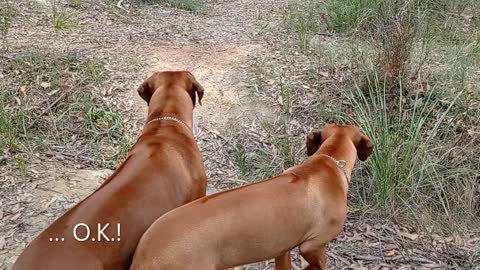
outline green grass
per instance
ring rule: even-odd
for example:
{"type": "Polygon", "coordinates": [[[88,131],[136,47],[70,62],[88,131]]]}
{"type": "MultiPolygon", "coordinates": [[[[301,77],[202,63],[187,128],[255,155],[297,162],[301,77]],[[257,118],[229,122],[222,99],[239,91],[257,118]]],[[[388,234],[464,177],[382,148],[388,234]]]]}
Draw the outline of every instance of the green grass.
{"type": "Polygon", "coordinates": [[[78,28],[80,26],[79,25],[73,22],[74,17],[73,13],[66,10],[61,9],[56,1],[57,0],[51,0],[51,23],[53,27],[55,30],[70,29],[78,28]]]}
{"type": "Polygon", "coordinates": [[[346,96],[354,109],[354,116],[348,115],[346,119],[360,127],[376,146],[365,168],[369,180],[357,183],[357,193],[355,197],[365,208],[374,207],[378,211],[393,215],[408,208],[415,213],[426,211],[438,214],[431,217],[435,222],[455,226],[459,224],[458,218],[462,218],[462,223],[478,222],[475,206],[479,198],[470,182],[478,176],[474,163],[466,162],[452,167],[451,154],[456,152],[458,154],[468,149],[454,146],[444,127],[446,123],[459,120],[462,116],[454,113],[453,109],[465,92],[461,91],[449,100],[444,107],[439,106],[442,101],[434,97],[438,89],[433,89],[426,95],[402,96],[403,91],[400,86],[396,106],[392,107],[392,101],[388,101],[387,91],[382,78],[375,77],[373,81],[369,81],[368,93],[358,87],[352,94],[346,96]],[[461,194],[471,194],[466,197],[461,194]]]}
{"type": "Polygon", "coordinates": [[[16,11],[12,4],[5,0],[0,3],[0,31],[2,42],[2,44],[3,50],[7,51],[8,49],[7,36],[11,26],[13,19],[16,15],[16,11]]]}
{"type": "Polygon", "coordinates": [[[303,50],[308,50],[311,46],[311,41],[313,37],[316,33],[320,32],[322,25],[321,6],[319,2],[314,0],[310,0],[305,2],[292,2],[288,5],[286,14],[284,20],[291,30],[297,34],[300,48],[303,50]]]}
{"type": "Polygon", "coordinates": [[[329,0],[325,2],[324,12],[328,15],[328,23],[329,27],[336,31],[341,32],[347,31],[360,26],[370,23],[369,21],[375,18],[376,13],[382,1],[378,0],[329,0]]]}
{"type": "Polygon", "coordinates": [[[2,94],[0,101],[0,150],[13,152],[22,151],[30,153],[47,150],[54,150],[59,147],[85,153],[101,161],[109,159],[106,152],[114,152],[111,156],[118,155],[116,151],[106,151],[105,149],[124,147],[128,142],[125,136],[122,116],[108,108],[96,93],[101,92],[97,89],[105,79],[106,72],[102,64],[96,60],[87,58],[71,53],[51,52],[29,52],[18,54],[8,58],[0,59],[1,72],[5,80],[0,86],[2,94]]]}
{"type": "Polygon", "coordinates": [[[143,2],[154,3],[162,3],[174,8],[181,9],[194,12],[200,12],[204,11],[205,7],[204,1],[200,0],[142,0],[143,2]]]}

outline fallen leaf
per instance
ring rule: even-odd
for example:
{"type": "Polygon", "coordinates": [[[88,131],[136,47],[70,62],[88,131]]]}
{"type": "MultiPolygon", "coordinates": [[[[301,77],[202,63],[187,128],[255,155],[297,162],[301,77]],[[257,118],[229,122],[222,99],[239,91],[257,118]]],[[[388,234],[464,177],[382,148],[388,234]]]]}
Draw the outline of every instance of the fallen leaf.
{"type": "Polygon", "coordinates": [[[277,98],[277,102],[281,105],[283,105],[283,100],[282,96],[280,96],[277,98]]]}
{"type": "Polygon", "coordinates": [[[384,254],[389,257],[390,257],[394,255],[395,255],[395,250],[391,250],[389,251],[388,251],[384,254]]]}
{"type": "Polygon", "coordinates": [[[49,82],[41,82],[40,85],[42,88],[47,88],[51,87],[51,83],[49,82]]]}
{"type": "Polygon", "coordinates": [[[320,71],[318,72],[320,76],[321,75],[323,77],[329,77],[330,76],[329,72],[326,72],[320,71]]]}
{"type": "Polygon", "coordinates": [[[0,250],[2,250],[5,245],[6,242],[5,237],[0,237],[0,250]]]}
{"type": "Polygon", "coordinates": [[[399,232],[398,235],[411,240],[414,241],[420,236],[417,234],[405,232],[399,232]]]}
{"type": "Polygon", "coordinates": [[[28,87],[24,86],[21,86],[20,88],[20,92],[22,92],[25,96],[26,94],[26,88],[28,87]]]}
{"type": "Polygon", "coordinates": [[[17,214],[11,217],[10,216],[10,220],[14,221],[18,219],[21,215],[21,213],[17,213],[17,214]]]}

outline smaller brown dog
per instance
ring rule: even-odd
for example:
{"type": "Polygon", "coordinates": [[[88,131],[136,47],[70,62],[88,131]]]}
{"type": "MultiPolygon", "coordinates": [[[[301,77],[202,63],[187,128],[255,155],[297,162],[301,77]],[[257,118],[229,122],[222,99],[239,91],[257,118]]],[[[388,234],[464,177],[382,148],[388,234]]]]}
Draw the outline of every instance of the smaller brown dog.
{"type": "Polygon", "coordinates": [[[273,178],[202,198],[172,211],[157,220],[142,237],[135,253],[131,270],[221,270],[240,265],[276,258],[277,269],[291,269],[289,251],[299,245],[301,254],[310,264],[306,269],[325,269],[325,248],[327,243],[337,236],[342,229],[346,217],[348,184],[356,158],[366,160],[373,150],[373,144],[357,127],[349,125],[345,126],[330,124],[320,130],[316,130],[307,136],[307,153],[310,157],[302,164],[291,168],[282,174],[273,178]]]}

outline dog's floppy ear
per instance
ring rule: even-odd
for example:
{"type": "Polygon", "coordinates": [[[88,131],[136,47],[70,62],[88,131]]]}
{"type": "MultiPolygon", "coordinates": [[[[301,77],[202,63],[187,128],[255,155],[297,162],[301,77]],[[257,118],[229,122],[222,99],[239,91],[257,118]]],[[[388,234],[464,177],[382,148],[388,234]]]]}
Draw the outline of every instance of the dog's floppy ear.
{"type": "Polygon", "coordinates": [[[307,155],[310,156],[314,154],[317,151],[321,144],[322,143],[321,138],[321,130],[317,130],[308,134],[307,137],[306,141],[307,155]]]}
{"type": "Polygon", "coordinates": [[[138,88],[137,91],[140,96],[149,104],[150,98],[151,100],[152,93],[149,86],[148,81],[144,81],[138,88]]]}
{"type": "Polygon", "coordinates": [[[195,105],[195,92],[198,97],[198,102],[201,106],[202,105],[201,101],[203,97],[204,93],[204,89],[190,72],[190,78],[192,83],[193,97],[194,107],[195,105]]]}
{"type": "Polygon", "coordinates": [[[374,145],[373,144],[366,136],[362,135],[357,147],[357,154],[358,158],[362,161],[365,161],[371,154],[373,150],[374,145]]]}

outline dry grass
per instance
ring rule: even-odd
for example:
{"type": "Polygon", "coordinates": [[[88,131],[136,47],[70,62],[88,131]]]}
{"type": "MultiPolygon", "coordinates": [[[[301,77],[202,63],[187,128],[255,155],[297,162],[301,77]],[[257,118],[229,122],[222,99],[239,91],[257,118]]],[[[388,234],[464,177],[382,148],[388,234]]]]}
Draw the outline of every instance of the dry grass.
{"type": "Polygon", "coordinates": [[[3,151],[14,152],[21,151],[32,152],[47,151],[62,152],[79,156],[96,156],[98,160],[106,161],[117,158],[117,154],[107,157],[113,151],[104,151],[111,146],[121,146],[127,143],[123,131],[123,121],[121,116],[104,106],[95,90],[95,86],[104,80],[106,73],[100,62],[71,53],[59,53],[54,51],[46,53],[33,52],[17,54],[1,59],[2,65],[1,73],[4,79],[1,88],[2,96],[0,110],[0,121],[2,125],[0,132],[0,145],[3,151]]]}

